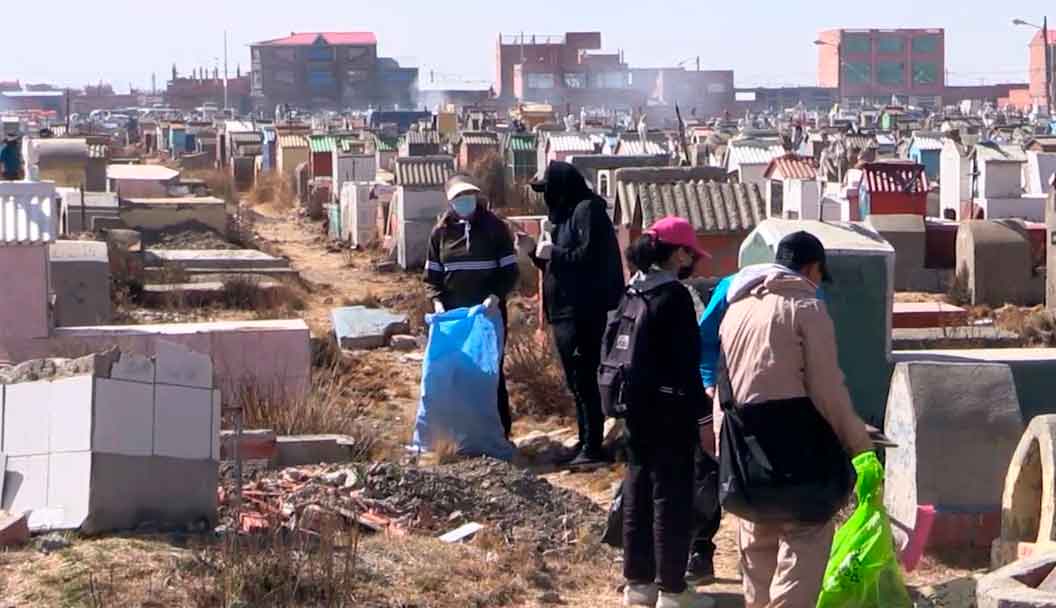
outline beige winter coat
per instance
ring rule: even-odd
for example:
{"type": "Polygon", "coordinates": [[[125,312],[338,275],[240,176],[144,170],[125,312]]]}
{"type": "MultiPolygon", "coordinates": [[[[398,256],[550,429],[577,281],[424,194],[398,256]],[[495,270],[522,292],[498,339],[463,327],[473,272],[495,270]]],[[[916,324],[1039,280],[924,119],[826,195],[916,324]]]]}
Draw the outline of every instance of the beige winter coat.
{"type": "MultiPolygon", "coordinates": [[[[834,326],[825,303],[816,297],[817,287],[803,276],[793,273],[774,272],[730,304],[719,330],[723,351],[726,358],[734,400],[739,404],[757,404],[808,396],[833,429],[850,457],[873,448],[864,423],[854,411],[838,360],[834,326]]],[[[721,423],[721,413],[716,406],[716,430],[721,423]]]]}

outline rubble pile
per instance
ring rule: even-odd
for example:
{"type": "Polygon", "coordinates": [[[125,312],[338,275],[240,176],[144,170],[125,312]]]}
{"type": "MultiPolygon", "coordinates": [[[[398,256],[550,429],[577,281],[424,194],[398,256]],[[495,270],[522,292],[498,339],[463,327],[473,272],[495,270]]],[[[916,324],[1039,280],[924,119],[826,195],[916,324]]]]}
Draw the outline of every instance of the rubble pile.
{"type": "Polygon", "coordinates": [[[282,527],[315,533],[358,525],[370,530],[398,534],[411,533],[437,536],[474,521],[494,530],[509,544],[530,543],[545,551],[574,544],[585,534],[596,534],[604,525],[604,512],[586,498],[557,486],[502,461],[484,458],[431,467],[378,463],[364,467],[343,465],[291,468],[251,482],[243,486],[244,505],[237,525],[244,532],[264,532],[282,527]]]}
{"type": "Polygon", "coordinates": [[[153,249],[204,250],[234,250],[240,247],[230,242],[221,234],[204,224],[194,221],[190,221],[166,229],[162,231],[142,231],[143,242],[153,249]]]}

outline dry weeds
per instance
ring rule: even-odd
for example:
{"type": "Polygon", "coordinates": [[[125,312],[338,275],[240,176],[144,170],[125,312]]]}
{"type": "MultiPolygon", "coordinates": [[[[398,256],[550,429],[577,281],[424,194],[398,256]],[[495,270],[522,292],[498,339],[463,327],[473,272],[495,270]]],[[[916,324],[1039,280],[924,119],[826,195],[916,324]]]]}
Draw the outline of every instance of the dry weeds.
{"type": "Polygon", "coordinates": [[[256,181],[248,196],[249,201],[255,206],[268,205],[277,210],[289,210],[295,207],[296,195],[293,185],[280,173],[273,172],[261,175],[256,181]]]}
{"type": "Polygon", "coordinates": [[[509,386],[512,407],[516,416],[548,417],[553,416],[572,416],[572,401],[568,393],[556,349],[548,333],[541,340],[534,327],[511,325],[506,350],[505,371],[509,386]]]}

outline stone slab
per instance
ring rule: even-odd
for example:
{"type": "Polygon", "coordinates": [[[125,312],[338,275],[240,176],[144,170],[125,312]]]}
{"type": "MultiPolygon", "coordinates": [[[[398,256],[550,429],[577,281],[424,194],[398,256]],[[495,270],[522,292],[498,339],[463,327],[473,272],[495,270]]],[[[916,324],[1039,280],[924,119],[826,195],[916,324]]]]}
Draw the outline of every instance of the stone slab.
{"type": "Polygon", "coordinates": [[[335,332],[341,348],[354,350],[379,348],[385,346],[393,335],[409,333],[408,315],[394,313],[381,309],[373,309],[362,306],[354,306],[334,309],[331,314],[335,332]]]}
{"type": "Polygon", "coordinates": [[[276,448],[275,465],[280,468],[328,463],[348,462],[350,454],[349,448],[341,443],[343,437],[339,435],[301,435],[299,436],[281,436],[276,438],[276,448]]]}
{"type": "MultiPolygon", "coordinates": [[[[238,444],[238,456],[245,460],[255,460],[259,459],[272,460],[277,456],[277,438],[273,430],[243,430],[241,440],[238,444]]],[[[231,460],[235,458],[236,432],[228,429],[220,432],[220,460],[231,460]]]]}
{"type": "Polygon", "coordinates": [[[212,390],[177,386],[157,385],[156,390],[153,434],[154,440],[154,454],[158,456],[198,460],[210,460],[213,452],[211,434],[213,413],[212,390]]]}
{"type": "Polygon", "coordinates": [[[966,325],[968,321],[968,311],[960,307],[940,302],[916,302],[912,303],[894,302],[893,307],[893,329],[944,328],[958,327],[966,325]]]}
{"type": "Polygon", "coordinates": [[[893,363],[906,362],[994,363],[1008,364],[1012,371],[1023,420],[1028,421],[1038,415],[1056,413],[1056,402],[1051,398],[1056,392],[1056,348],[1005,348],[983,349],[974,348],[961,350],[931,350],[895,351],[892,356],[893,363]]]}
{"type": "MultiPolygon", "coordinates": [[[[1012,372],[1008,365],[998,363],[911,362],[897,364],[893,375],[886,411],[885,432],[899,447],[886,449],[885,502],[891,516],[904,529],[913,530],[919,505],[934,505],[937,510],[978,515],[999,513],[1006,470],[1024,427],[1012,372]]],[[[931,536],[936,537],[939,521],[931,536]]]]}
{"type": "Polygon", "coordinates": [[[929,350],[1015,348],[1023,347],[1023,338],[1015,333],[991,326],[968,326],[964,327],[940,327],[909,329],[894,329],[892,338],[894,351],[913,350],[929,350]]]}
{"type": "Polygon", "coordinates": [[[30,539],[30,531],[28,525],[28,516],[25,514],[6,514],[0,513],[0,548],[9,547],[16,547],[25,544],[30,539]]]}
{"type": "Polygon", "coordinates": [[[145,265],[149,267],[168,266],[184,268],[197,268],[202,269],[209,268],[229,270],[242,269],[271,268],[284,268],[289,266],[289,261],[283,258],[278,258],[256,250],[168,250],[152,249],[144,252],[143,256],[145,265]]]}
{"type": "Polygon", "coordinates": [[[153,437],[155,388],[153,384],[148,384],[107,379],[98,379],[95,388],[95,401],[92,448],[95,452],[122,454],[132,456],[151,456],[154,451],[153,437]]]}
{"type": "Polygon", "coordinates": [[[1053,570],[1056,565],[1056,553],[1047,553],[1015,562],[980,578],[977,585],[976,600],[978,608],[1056,608],[1056,594],[1037,588],[1053,570]]]}

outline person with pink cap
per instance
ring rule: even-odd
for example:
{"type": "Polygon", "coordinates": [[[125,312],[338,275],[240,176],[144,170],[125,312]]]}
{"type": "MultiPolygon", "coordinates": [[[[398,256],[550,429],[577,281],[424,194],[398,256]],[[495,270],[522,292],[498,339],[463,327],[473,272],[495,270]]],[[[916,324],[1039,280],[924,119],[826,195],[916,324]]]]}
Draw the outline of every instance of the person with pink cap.
{"type": "MultiPolygon", "coordinates": [[[[695,449],[701,436],[697,426],[712,415],[698,368],[701,352],[693,298],[681,281],[690,278],[699,259],[710,256],[698,245],[694,228],[684,219],[670,216],[655,223],[626,251],[626,258],[636,272],[628,286],[625,301],[640,297],[645,302],[632,307],[639,312],[634,337],[629,346],[634,350],[624,391],[629,390],[625,417],[627,433],[628,461],[623,489],[624,599],[624,606],[678,608],[714,606],[714,602],[688,588],[685,576],[692,534],[695,449]]],[[[626,341],[615,348],[628,348],[626,341]]]]}

